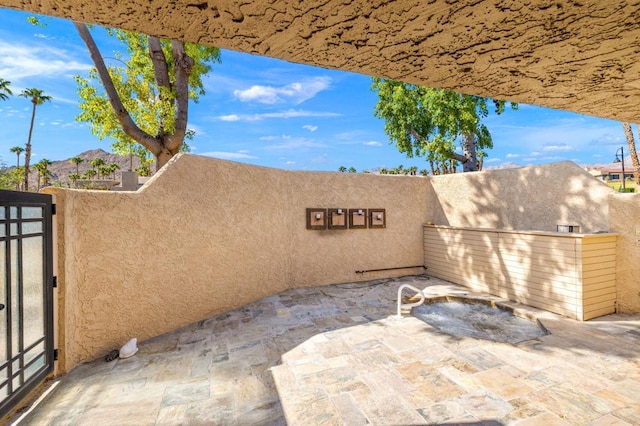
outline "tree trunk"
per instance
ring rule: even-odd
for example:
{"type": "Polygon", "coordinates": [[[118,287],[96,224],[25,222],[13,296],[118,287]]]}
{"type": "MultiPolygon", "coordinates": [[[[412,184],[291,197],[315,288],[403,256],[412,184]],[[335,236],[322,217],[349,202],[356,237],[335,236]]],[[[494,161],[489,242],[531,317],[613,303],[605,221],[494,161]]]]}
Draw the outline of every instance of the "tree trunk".
{"type": "MultiPolygon", "coordinates": [[[[623,127],[626,139],[628,144],[630,155],[632,162],[634,170],[634,180],[638,186],[640,183],[640,162],[639,162],[633,134],[630,123],[626,122],[622,122],[623,127]]],[[[640,126],[638,126],[639,132],[640,130],[640,126]]],[[[624,158],[621,160],[624,161],[624,158]]]]}
{"type": "Polygon", "coordinates": [[[34,101],[33,106],[32,113],[29,132],[28,139],[26,146],[25,153],[24,188],[25,192],[29,190],[29,171],[31,151],[31,146],[32,132],[34,124],[36,108],[36,104],[34,101]]]}
{"type": "Polygon", "coordinates": [[[157,171],[165,165],[175,154],[172,154],[168,149],[164,149],[155,157],[157,158],[156,165],[156,171],[157,171]]]}
{"type": "Polygon", "coordinates": [[[188,115],[189,78],[195,61],[186,54],[183,41],[171,40],[172,51],[175,62],[175,72],[176,76],[175,87],[171,87],[165,56],[158,37],[148,36],[150,58],[153,62],[156,82],[159,88],[163,87],[167,90],[175,90],[176,97],[175,104],[175,130],[169,134],[165,134],[164,123],[160,122],[160,128],[157,135],[153,136],[145,132],[137,126],[122,103],[107,68],[96,44],[85,24],[73,22],[89,51],[112,108],[125,133],[134,140],[149,150],[157,159],[156,165],[158,170],[179,152],[185,138],[188,115]]]}
{"type": "Polygon", "coordinates": [[[75,26],[88,49],[106,93],[112,108],[125,133],[157,156],[163,148],[161,142],[154,137],[141,130],[135,123],[127,110],[122,103],[116,90],[114,84],[98,48],[86,25],[82,23],[74,22],[75,26]]]}
{"type": "Polygon", "coordinates": [[[464,134],[462,144],[463,154],[466,159],[463,163],[463,172],[477,171],[478,169],[475,138],[473,134],[464,134]]]}

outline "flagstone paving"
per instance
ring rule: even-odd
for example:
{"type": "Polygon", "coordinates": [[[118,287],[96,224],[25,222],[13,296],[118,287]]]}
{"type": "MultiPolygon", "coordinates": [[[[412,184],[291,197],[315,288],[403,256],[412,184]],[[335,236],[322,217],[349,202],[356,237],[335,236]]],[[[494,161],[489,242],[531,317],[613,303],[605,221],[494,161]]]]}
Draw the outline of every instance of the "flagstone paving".
{"type": "Polygon", "coordinates": [[[30,425],[190,425],[209,424],[232,425],[363,425],[475,424],[498,425],[640,425],[640,315],[611,315],[583,323],[519,305],[511,305],[536,314],[551,334],[517,344],[502,343],[447,335],[412,316],[395,317],[397,288],[407,282],[432,294],[467,294],[467,289],[424,275],[403,278],[286,291],[139,344],[140,350],[133,358],[108,362],[100,360],[78,366],[60,379],[54,391],[17,422],[30,425]]]}

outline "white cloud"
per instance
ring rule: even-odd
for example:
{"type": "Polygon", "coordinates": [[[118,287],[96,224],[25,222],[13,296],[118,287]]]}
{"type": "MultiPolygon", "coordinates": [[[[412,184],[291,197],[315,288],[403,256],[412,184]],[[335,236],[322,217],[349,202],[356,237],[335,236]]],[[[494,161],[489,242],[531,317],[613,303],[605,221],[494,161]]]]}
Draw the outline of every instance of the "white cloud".
{"type": "Polygon", "coordinates": [[[499,158],[488,158],[483,160],[484,163],[499,163],[503,161],[499,158]]]}
{"type": "Polygon", "coordinates": [[[547,145],[543,146],[542,150],[546,152],[566,152],[573,151],[573,148],[567,144],[560,144],[558,145],[547,145]]]}
{"type": "Polygon", "coordinates": [[[382,146],[382,143],[375,141],[366,141],[368,142],[364,142],[363,145],[368,146],[382,146]]]}
{"type": "Polygon", "coordinates": [[[291,166],[296,164],[296,162],[294,161],[287,161],[286,160],[285,165],[291,166]]]}
{"type": "Polygon", "coordinates": [[[311,131],[309,132],[315,132],[318,128],[318,126],[312,125],[305,125],[301,128],[311,131]]]}
{"type": "Polygon", "coordinates": [[[506,156],[506,158],[510,159],[515,158],[520,158],[521,156],[521,154],[508,153],[506,156]]]}
{"type": "Polygon", "coordinates": [[[233,95],[243,102],[256,102],[266,104],[275,104],[289,101],[295,104],[299,104],[313,97],[320,92],[329,88],[331,81],[330,77],[312,77],[299,82],[294,82],[281,87],[255,85],[246,90],[234,90],[233,95]]]}
{"type": "Polygon", "coordinates": [[[271,150],[293,150],[303,148],[326,148],[327,145],[302,138],[299,138],[278,144],[266,146],[264,149],[271,150]]]}
{"type": "Polygon", "coordinates": [[[252,159],[257,159],[257,157],[247,154],[248,151],[243,150],[238,152],[221,152],[219,151],[202,153],[201,155],[213,157],[221,159],[231,160],[252,159]]]}
{"type": "Polygon", "coordinates": [[[247,122],[260,121],[266,119],[284,119],[304,117],[336,117],[341,115],[337,113],[327,112],[316,112],[301,110],[292,110],[271,113],[253,114],[240,115],[234,114],[219,116],[216,118],[222,121],[249,121],[247,122]]]}
{"type": "Polygon", "coordinates": [[[286,140],[291,139],[291,136],[289,135],[283,134],[279,136],[271,135],[273,136],[263,136],[259,138],[259,140],[268,141],[282,140],[286,140]]]}
{"type": "Polygon", "coordinates": [[[13,42],[0,41],[0,74],[7,80],[12,81],[15,88],[23,80],[31,80],[35,77],[45,78],[50,77],[59,77],[62,75],[70,75],[89,70],[92,65],[76,61],[68,51],[42,44],[26,45],[13,42]]]}
{"type": "Polygon", "coordinates": [[[225,115],[217,117],[222,121],[233,122],[241,120],[240,116],[239,116],[235,114],[231,114],[229,115],[225,115]]]}

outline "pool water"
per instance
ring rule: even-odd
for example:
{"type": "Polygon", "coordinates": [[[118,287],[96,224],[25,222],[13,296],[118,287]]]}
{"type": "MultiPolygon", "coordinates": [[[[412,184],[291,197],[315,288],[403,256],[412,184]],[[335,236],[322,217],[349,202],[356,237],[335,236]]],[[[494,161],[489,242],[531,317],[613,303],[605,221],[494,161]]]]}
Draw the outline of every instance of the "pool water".
{"type": "Polygon", "coordinates": [[[549,334],[538,322],[515,316],[512,312],[483,304],[456,302],[441,302],[437,303],[426,304],[413,308],[412,315],[431,325],[446,334],[457,336],[464,336],[513,344],[543,336],[549,334]]]}

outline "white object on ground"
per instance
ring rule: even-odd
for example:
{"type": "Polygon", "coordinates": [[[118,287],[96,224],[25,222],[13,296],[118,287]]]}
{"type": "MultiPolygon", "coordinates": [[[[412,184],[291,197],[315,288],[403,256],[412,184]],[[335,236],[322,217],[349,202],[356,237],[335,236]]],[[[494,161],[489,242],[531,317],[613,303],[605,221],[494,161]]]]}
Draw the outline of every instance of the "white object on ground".
{"type": "Polygon", "coordinates": [[[131,338],[119,351],[119,358],[124,359],[131,357],[136,354],[138,350],[137,343],[137,338],[131,338]]]}

